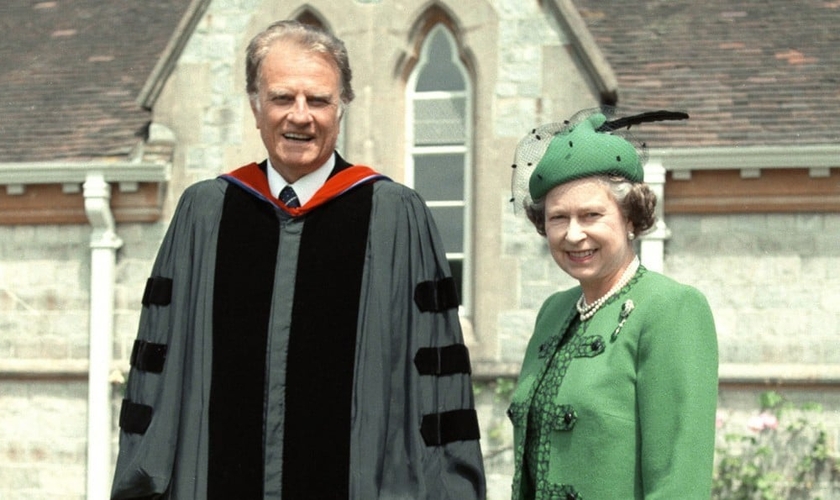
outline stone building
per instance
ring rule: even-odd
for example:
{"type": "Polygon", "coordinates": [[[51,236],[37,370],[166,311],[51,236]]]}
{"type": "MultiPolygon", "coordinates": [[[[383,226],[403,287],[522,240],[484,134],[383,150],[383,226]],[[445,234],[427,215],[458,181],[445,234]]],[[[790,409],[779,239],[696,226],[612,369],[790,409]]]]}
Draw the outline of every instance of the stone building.
{"type": "Polygon", "coordinates": [[[551,261],[543,241],[510,207],[510,166],[517,141],[535,125],[567,118],[579,109],[616,104],[625,110],[682,109],[692,114],[688,122],[644,125],[636,133],[648,143],[647,180],[662,194],[660,225],[639,243],[643,263],[704,291],[716,315],[721,353],[721,410],[737,420],[753,410],[756,393],[778,387],[795,400],[816,400],[832,411],[839,410],[840,332],[840,75],[840,2],[638,0],[606,3],[593,0],[312,0],[304,3],[257,0],[171,0],[125,4],[111,0],[10,0],[0,9],[4,34],[0,42],[0,241],[0,498],[103,499],[109,488],[121,386],[134,340],[145,279],[178,197],[189,184],[265,157],[244,91],[244,48],[250,38],[274,19],[295,18],[321,25],[345,40],[350,54],[357,97],[345,116],[340,144],[343,156],[419,189],[438,218],[450,261],[460,281],[462,324],[471,349],[492,500],[509,496],[510,430],[504,414],[506,388],[515,377],[539,305],[550,292],[571,285],[551,261]]]}

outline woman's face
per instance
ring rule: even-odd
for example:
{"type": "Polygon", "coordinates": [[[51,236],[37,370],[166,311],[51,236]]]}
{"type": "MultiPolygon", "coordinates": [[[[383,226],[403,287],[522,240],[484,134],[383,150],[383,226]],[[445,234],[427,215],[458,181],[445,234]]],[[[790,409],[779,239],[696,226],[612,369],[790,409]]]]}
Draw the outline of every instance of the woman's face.
{"type": "Polygon", "coordinates": [[[580,282],[588,303],[607,293],[620,278],[622,273],[634,255],[628,235],[632,230],[632,224],[623,215],[616,201],[606,185],[594,178],[585,178],[558,185],[548,192],[545,199],[545,232],[552,256],[561,269],[580,282]]]}

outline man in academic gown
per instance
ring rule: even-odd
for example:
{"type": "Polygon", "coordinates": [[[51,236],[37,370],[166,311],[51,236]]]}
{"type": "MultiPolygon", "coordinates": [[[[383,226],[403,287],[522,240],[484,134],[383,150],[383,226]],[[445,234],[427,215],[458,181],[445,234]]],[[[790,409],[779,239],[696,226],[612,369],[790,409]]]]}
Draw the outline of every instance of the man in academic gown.
{"type": "Polygon", "coordinates": [[[459,326],[455,288],[436,229],[426,205],[414,191],[390,181],[368,167],[351,165],[334,152],[341,114],[353,97],[346,51],[340,40],[299,23],[284,21],[272,25],[250,41],[246,72],[252,107],[269,159],[191,186],[183,194],[148,281],[120,421],[120,449],[111,498],[220,499],[405,499],[464,500],[485,498],[485,482],[470,377],[469,358],[459,326]]]}

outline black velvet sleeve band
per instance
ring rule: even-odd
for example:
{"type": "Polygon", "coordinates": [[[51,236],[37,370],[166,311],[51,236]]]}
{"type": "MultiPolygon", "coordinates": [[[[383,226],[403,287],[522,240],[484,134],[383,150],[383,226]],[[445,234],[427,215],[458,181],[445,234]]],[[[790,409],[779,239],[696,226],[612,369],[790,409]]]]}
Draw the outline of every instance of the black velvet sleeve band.
{"type": "Polygon", "coordinates": [[[414,359],[415,365],[421,375],[432,375],[439,376],[450,375],[459,373],[470,374],[471,372],[469,353],[468,348],[462,344],[454,344],[438,348],[432,347],[418,349],[414,359]]]}
{"type": "Polygon", "coordinates": [[[133,434],[144,434],[151,422],[153,411],[151,406],[131,402],[130,400],[124,398],[121,408],[119,423],[120,428],[125,432],[133,434]]]}
{"type": "Polygon", "coordinates": [[[173,280],[168,278],[157,276],[148,279],[146,285],[142,301],[143,306],[147,307],[151,305],[164,306],[171,304],[173,280]]]}
{"type": "Polygon", "coordinates": [[[438,280],[420,282],[415,288],[414,300],[421,312],[441,312],[450,309],[457,308],[459,305],[456,282],[452,276],[438,280]]]}
{"type": "Polygon", "coordinates": [[[129,364],[137,369],[145,372],[156,373],[161,373],[163,370],[167,349],[167,345],[147,342],[139,339],[134,342],[129,364]]]}
{"type": "Polygon", "coordinates": [[[424,415],[421,424],[421,434],[427,446],[441,446],[455,441],[476,440],[480,438],[479,426],[476,411],[472,409],[463,409],[424,415]]]}

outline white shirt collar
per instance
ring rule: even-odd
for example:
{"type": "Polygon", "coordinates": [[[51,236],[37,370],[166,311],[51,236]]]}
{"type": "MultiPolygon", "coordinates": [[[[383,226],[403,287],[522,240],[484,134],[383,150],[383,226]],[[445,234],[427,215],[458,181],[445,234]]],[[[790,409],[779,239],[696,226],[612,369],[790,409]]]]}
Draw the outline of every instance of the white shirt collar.
{"type": "MultiPolygon", "coordinates": [[[[313,171],[303,176],[291,185],[295,192],[302,207],[308,202],[327,180],[335,165],[335,154],[332,154],[324,165],[313,171]]],[[[280,191],[289,184],[272,166],[270,159],[267,159],[267,178],[271,192],[275,197],[279,195],[280,191]]]]}

